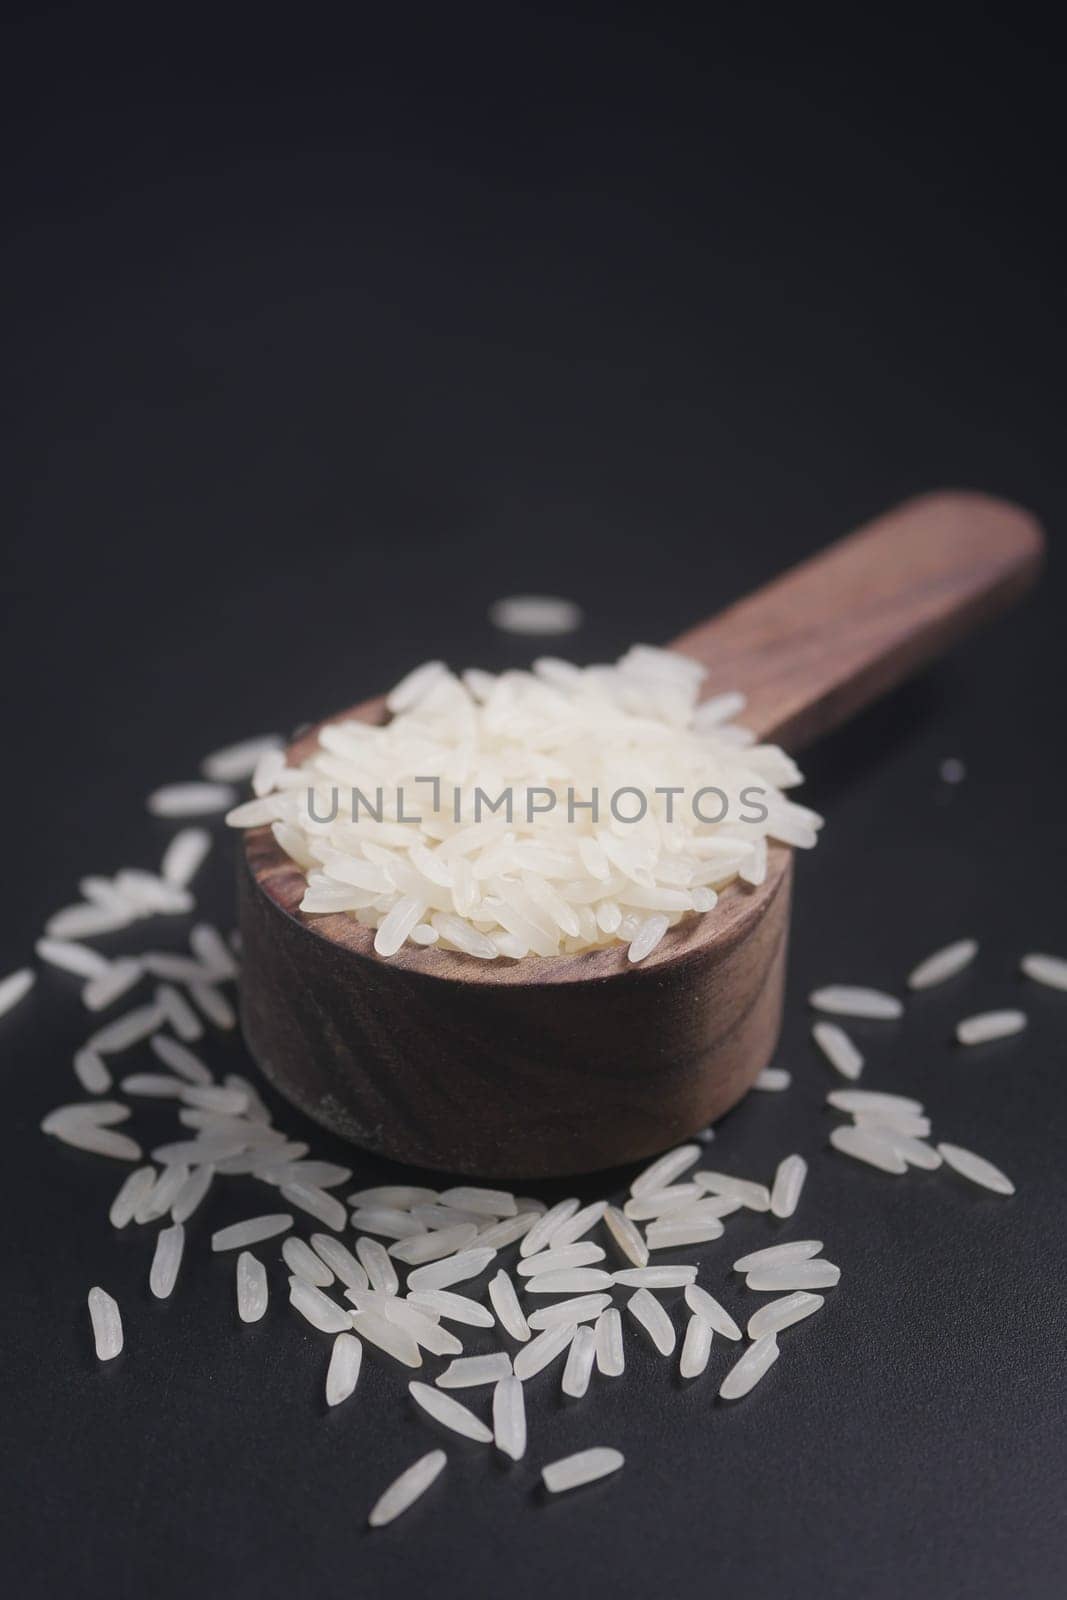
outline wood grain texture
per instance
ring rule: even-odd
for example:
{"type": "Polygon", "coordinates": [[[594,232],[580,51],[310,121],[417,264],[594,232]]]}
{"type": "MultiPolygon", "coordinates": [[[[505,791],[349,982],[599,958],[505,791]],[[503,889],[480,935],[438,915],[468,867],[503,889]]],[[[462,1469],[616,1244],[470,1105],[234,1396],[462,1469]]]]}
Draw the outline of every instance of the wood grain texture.
{"type": "MultiPolygon", "coordinates": [[[[419,1165],[482,1177],[559,1177],[641,1159],[699,1130],[741,1098],[773,1053],[780,1029],[792,874],[790,851],[773,846],[765,885],[728,887],[712,913],[677,925],[643,963],[631,965],[622,946],[559,958],[485,963],[456,953],[407,946],[386,962],[373,952],[373,933],[345,915],[308,917],[298,910],[305,878],[264,827],[248,831],[238,871],[243,950],[242,1026],[266,1077],[309,1115],[363,1147],[419,1165]]],[[[1021,593],[1041,565],[1041,534],[1026,513],[976,494],[926,496],[882,517],[675,642],[711,668],[710,692],[739,687],[750,697],[744,721],[795,749],[836,725],[1021,593]]],[[[385,703],[378,698],[339,715],[381,721],[385,703]]],[[[300,762],[317,742],[317,726],[293,742],[289,762],[300,762]]]]}
{"type": "Polygon", "coordinates": [[[980,494],[957,492],[921,496],[873,521],[676,640],[673,647],[710,667],[714,689],[741,689],[749,700],[742,720],[761,736],[796,751],[833,729],[947,649],[973,627],[1007,607],[1034,581],[1043,560],[1044,539],[1036,519],[1015,506],[980,494]]]}
{"type": "Polygon", "coordinates": [[[726,890],[713,941],[699,918],[678,926],[644,964],[629,964],[622,947],[558,961],[529,960],[489,966],[458,955],[407,948],[387,962],[373,955],[370,935],[347,918],[306,918],[296,908],[304,886],[298,868],[279,866],[270,834],[257,829],[239,871],[243,941],[242,1019],[247,1041],[266,1076],[307,1114],[366,1148],[426,1167],[482,1176],[532,1178],[595,1170],[646,1156],[706,1125],[740,1098],[775,1047],[781,1020],[791,881],[791,853],[779,848],[761,890],[726,890]]]}

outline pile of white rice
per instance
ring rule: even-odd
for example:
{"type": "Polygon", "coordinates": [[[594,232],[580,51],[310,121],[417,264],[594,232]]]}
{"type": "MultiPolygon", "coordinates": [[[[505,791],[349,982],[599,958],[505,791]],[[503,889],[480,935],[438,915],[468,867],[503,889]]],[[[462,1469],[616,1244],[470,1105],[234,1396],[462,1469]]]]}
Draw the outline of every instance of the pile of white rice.
{"type": "Polygon", "coordinates": [[[737,879],[758,886],[766,876],[768,840],[803,848],[814,845],[822,818],[786,796],[803,778],[790,756],[734,723],[744,697],[726,693],[698,704],[706,671],[698,662],[671,652],[635,645],[613,666],[578,667],[556,659],[540,659],[530,672],[452,674],[441,662],[428,662],[407,676],[387,698],[391,719],[380,727],[353,719],[323,726],[315,752],[298,768],[288,768],[278,750],[265,753],[252,782],[257,797],[229,812],[232,827],[271,826],[280,845],[307,873],[306,914],[348,914],[375,931],[376,952],[390,957],[407,941],[459,951],[481,959],[546,957],[624,942],[633,961],[648,955],[670,927],[688,915],[713,911],[719,889],[737,879]]]}

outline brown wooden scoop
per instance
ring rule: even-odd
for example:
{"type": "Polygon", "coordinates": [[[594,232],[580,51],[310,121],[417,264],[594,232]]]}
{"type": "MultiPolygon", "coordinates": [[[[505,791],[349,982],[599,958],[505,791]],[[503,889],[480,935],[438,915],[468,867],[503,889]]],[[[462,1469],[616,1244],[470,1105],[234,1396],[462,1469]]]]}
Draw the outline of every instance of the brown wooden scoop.
{"type": "MultiPolygon", "coordinates": [[[[624,946],[574,955],[487,963],[458,954],[406,946],[388,961],[374,955],[373,934],[346,915],[307,917],[298,910],[305,879],[265,827],[247,832],[239,870],[243,962],[241,998],[245,1038],[268,1079],[312,1118],[370,1150],[423,1166],[478,1176],[541,1177],[592,1171],[648,1156],[706,1126],[739,1100],[771,1057],[780,1029],[791,887],[791,852],[774,846],[762,887],[729,886],[711,913],[686,919],[639,965],[628,963],[624,946]]],[[[1044,541],[1035,520],[1019,508],[975,493],[944,493],[916,499],[880,518],[674,642],[672,647],[707,664],[714,690],[738,689],[748,697],[743,723],[794,752],[837,725],[1023,593],[1040,568],[1044,541]]],[[[313,728],[289,750],[295,764],[313,750],[319,730],[313,728]]],[[[342,715],[381,721],[384,702],[376,699],[342,715]]]]}

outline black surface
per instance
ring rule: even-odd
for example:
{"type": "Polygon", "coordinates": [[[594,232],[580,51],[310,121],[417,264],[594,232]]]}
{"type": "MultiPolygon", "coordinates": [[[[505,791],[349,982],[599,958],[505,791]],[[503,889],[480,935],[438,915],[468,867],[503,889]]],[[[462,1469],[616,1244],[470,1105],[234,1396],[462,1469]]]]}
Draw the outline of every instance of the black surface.
{"type": "MultiPolygon", "coordinates": [[[[492,597],[528,588],[577,596],[589,623],[566,647],[586,661],[672,634],[857,522],[920,488],[972,484],[1031,504],[1056,534],[1065,523],[1057,58],[1039,34],[970,22],[964,35],[811,36],[806,12],[784,32],[761,12],[747,38],[723,18],[697,32],[663,9],[617,7],[581,22],[527,8],[331,22],[304,16],[222,32],[216,16],[142,14],[126,31],[96,14],[39,10],[10,32],[6,306],[4,524],[5,839],[1,973],[25,962],[33,936],[85,872],[155,861],[172,829],[145,816],[142,795],[232,737],[297,723],[376,690],[427,654],[499,668],[528,654],[484,621],[492,597]]],[[[386,1364],[369,1356],[356,1400],[326,1416],[321,1396],[327,1344],[277,1303],[256,1329],[236,1325],[231,1263],[203,1249],[208,1230],[261,1204],[236,1184],[197,1217],[179,1293],[162,1306],[147,1297],[148,1239],[105,1222],[118,1170],[45,1143],[35,1125],[73,1087],[67,1062],[87,1027],[72,983],[53,973],[0,1029],[6,1095],[0,1166],[4,1200],[2,1570],[19,1596],[637,1595],[1048,1597],[1064,1592],[1064,997],[1028,988],[1026,1036],[962,1056],[947,1043],[956,1016],[1022,995],[1015,962],[1025,948],[1064,950],[1062,567],[1055,540],[1046,581],[1026,607],[809,756],[807,797],[830,817],[823,845],[800,863],[789,1016],[780,1059],[796,1076],[787,1096],[752,1098],[721,1125],[714,1159],[741,1173],[766,1173],[794,1147],[813,1163],[794,1234],[821,1236],[845,1277],[816,1320],[788,1334],[774,1374],[734,1409],[712,1399],[731,1351],[716,1340],[707,1376],[690,1387],[631,1336],[625,1382],[597,1381],[580,1407],[559,1403],[557,1368],[532,1384],[530,1455],[505,1471],[481,1447],[448,1441],[450,1471],[404,1522],[369,1536],[365,1512],[386,1481],[435,1440],[386,1364]],[[920,953],[971,931],[984,942],[972,974],[910,1004],[902,1025],[861,1029],[871,1084],[919,1094],[943,1136],[985,1152],[1019,1180],[1008,1202],[936,1173],[886,1179],[825,1151],[827,1070],[809,1046],[802,996],[821,980],[898,984],[920,953]],[[621,1477],[547,1506],[535,1490],[541,1462],[598,1441],[626,1451],[621,1477]],[[105,1368],[92,1359],[83,1296],[94,1280],[114,1289],[127,1315],[127,1353],[105,1368]],[[967,782],[946,788],[937,766],[949,754],[967,762],[967,782]]],[[[757,1302],[727,1276],[728,1260],[774,1236],[765,1218],[745,1218],[706,1256],[701,1279],[746,1317],[757,1302]]],[[[226,919],[230,876],[221,846],[205,879],[204,906],[226,919]]],[[[355,1157],[367,1182],[389,1169],[355,1157]]]]}

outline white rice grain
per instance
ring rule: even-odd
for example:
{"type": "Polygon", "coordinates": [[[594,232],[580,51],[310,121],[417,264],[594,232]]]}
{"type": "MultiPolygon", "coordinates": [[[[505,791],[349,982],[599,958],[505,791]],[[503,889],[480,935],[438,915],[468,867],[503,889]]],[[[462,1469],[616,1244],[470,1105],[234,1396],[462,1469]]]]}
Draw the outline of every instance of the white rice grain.
{"type": "Polygon", "coordinates": [[[190,1083],[209,1086],[213,1081],[211,1073],[203,1062],[183,1045],[163,1034],[157,1033],[150,1040],[151,1049],[173,1071],[190,1083]]]}
{"type": "Polygon", "coordinates": [[[389,957],[395,954],[404,943],[415,926],[421,921],[426,909],[426,901],[403,895],[390,909],[376,930],[374,941],[375,952],[382,957],[389,957]]]}
{"type": "Polygon", "coordinates": [[[94,1339],[96,1356],[101,1361],[113,1359],[121,1353],[123,1346],[123,1330],[121,1316],[117,1302],[111,1295],[97,1285],[89,1290],[88,1305],[94,1339]]]}
{"type": "MultiPolygon", "coordinates": [[[[425,1412],[451,1431],[478,1443],[490,1443],[495,1435],[468,1407],[430,1385],[413,1380],[408,1385],[409,1394],[425,1412]]],[[[510,1378],[510,1371],[504,1379],[510,1378]]]]}
{"type": "Polygon", "coordinates": [[[520,1305],[511,1277],[504,1269],[500,1269],[489,1283],[488,1289],[490,1301],[500,1325],[510,1337],[520,1342],[527,1342],[530,1337],[529,1325],[520,1305]]]}
{"type": "Polygon", "coordinates": [[[1040,953],[1031,953],[1023,956],[1020,963],[1020,970],[1031,980],[1060,991],[1067,991],[1067,961],[1062,958],[1040,953]]]}
{"type": "Polygon", "coordinates": [[[598,1369],[602,1376],[609,1377],[623,1376],[625,1361],[621,1315],[616,1307],[608,1307],[598,1318],[595,1325],[596,1357],[598,1369]]]}
{"type": "Polygon", "coordinates": [[[909,1166],[913,1166],[926,1170],[935,1170],[941,1166],[943,1160],[935,1148],[921,1139],[904,1134],[890,1126],[870,1129],[888,1141],[894,1150],[909,1166]]]}
{"type": "Polygon", "coordinates": [[[703,1192],[696,1183],[690,1182],[672,1185],[666,1188],[645,1192],[626,1201],[623,1208],[624,1215],[634,1222],[654,1220],[685,1209],[690,1204],[700,1199],[703,1192]]]}
{"type": "Polygon", "coordinates": [[[41,1130],[47,1134],[54,1133],[63,1128],[91,1125],[105,1127],[121,1123],[129,1119],[131,1112],[129,1107],[120,1102],[114,1101],[91,1100],[71,1103],[53,1108],[41,1121],[41,1130]]]}
{"type": "Polygon", "coordinates": [[[558,1250],[574,1245],[602,1219],[607,1209],[607,1202],[601,1199],[586,1206],[577,1212],[554,1231],[552,1241],[552,1248],[558,1250]]]}
{"type": "Polygon", "coordinates": [[[688,1321],[680,1359],[680,1375],[684,1378],[689,1379],[700,1375],[705,1371],[710,1354],[713,1332],[710,1324],[703,1318],[693,1313],[688,1321]]]}
{"type": "Polygon", "coordinates": [[[536,1310],[530,1314],[528,1320],[531,1330],[538,1332],[560,1325],[574,1327],[579,1323],[597,1318],[610,1305],[611,1299],[609,1292],[600,1292],[573,1297],[536,1310]]]}
{"type": "Polygon", "coordinates": [[[380,1308],[361,1305],[356,1309],[380,1309],[386,1319],[397,1324],[410,1333],[420,1347],[433,1355],[454,1357],[462,1355],[463,1347],[461,1340],[440,1325],[434,1316],[424,1314],[399,1296],[382,1296],[380,1308]]]}
{"type": "Polygon", "coordinates": [[[789,1088],[792,1082],[792,1075],[788,1070],[777,1068],[764,1068],[751,1087],[756,1090],[768,1092],[781,1092],[789,1088]]]}
{"type": "Polygon", "coordinates": [[[150,794],[146,802],[148,811],[153,815],[164,818],[180,818],[204,815],[228,810],[235,805],[238,798],[237,791],[229,784],[188,782],[162,786],[150,794]]]}
{"type": "Polygon", "coordinates": [[[863,1055],[845,1030],[835,1023],[820,1020],[812,1028],[812,1037],[829,1063],[845,1078],[855,1080],[860,1077],[864,1063],[863,1055]]]}
{"type": "Polygon", "coordinates": [[[907,1164],[887,1140],[867,1129],[847,1125],[834,1128],[830,1134],[830,1143],[838,1151],[890,1174],[901,1175],[907,1171],[907,1164]]]}
{"type": "Polygon", "coordinates": [[[215,1232],[210,1240],[213,1253],[232,1249],[243,1249],[250,1245],[259,1243],[288,1231],[293,1226],[293,1217],[289,1214],[265,1214],[229,1226],[215,1232]]]}
{"type": "Polygon", "coordinates": [[[926,1139],[931,1131],[931,1120],[927,1117],[906,1113],[875,1110],[853,1113],[854,1122],[858,1126],[885,1137],[891,1134],[917,1139],[926,1139]]]}
{"type": "Polygon", "coordinates": [[[772,1188],[770,1208],[772,1214],[781,1219],[791,1217],[796,1211],[808,1171],[806,1161],[797,1153],[785,1158],[778,1166],[772,1188]]]}
{"type": "Polygon", "coordinates": [[[691,1312],[708,1323],[713,1330],[732,1340],[740,1340],[742,1336],[741,1329],[719,1301],[702,1288],[694,1283],[690,1283],[685,1290],[685,1301],[691,1312]]]}
{"type": "Polygon", "coordinates": [[[172,1099],[181,1099],[183,1091],[187,1086],[182,1079],[168,1075],[153,1073],[137,1073],[128,1075],[121,1082],[122,1093],[151,1098],[172,1099]]]}
{"type": "Polygon", "coordinates": [[[289,1277],[290,1303],[317,1330],[330,1334],[349,1331],[349,1314],[320,1290],[300,1277],[293,1276],[289,1277]]]}
{"type": "Polygon", "coordinates": [[[669,1151],[643,1170],[631,1183],[630,1192],[634,1198],[668,1187],[697,1161],[702,1153],[700,1144],[686,1144],[669,1151]]]}
{"type": "Polygon", "coordinates": [[[408,1296],[409,1302],[421,1312],[466,1326],[493,1327],[495,1319],[491,1311],[473,1299],[447,1290],[438,1289],[412,1293],[408,1296]]]}
{"type": "Polygon", "coordinates": [[[595,1447],[558,1460],[545,1466],[542,1472],[542,1478],[546,1489],[552,1493],[565,1492],[595,1481],[621,1469],[624,1464],[624,1456],[617,1450],[606,1447],[595,1447]]]}
{"type": "Polygon", "coordinates": [[[107,910],[95,904],[80,903],[62,909],[51,916],[46,923],[46,935],[52,940],[62,942],[75,941],[104,934],[127,927],[134,919],[135,914],[128,910],[107,910]]]}
{"type": "Polygon", "coordinates": [[[189,1177],[189,1169],[182,1165],[175,1164],[164,1168],[150,1194],[146,1196],[137,1209],[134,1220],[141,1225],[159,1218],[169,1211],[189,1177]]]}
{"type": "Polygon", "coordinates": [[[896,997],[872,988],[847,985],[829,985],[815,991],[809,996],[809,1004],[817,1010],[833,1014],[876,1020],[891,1020],[901,1017],[903,1010],[902,1004],[896,997]]]}
{"type": "Polygon", "coordinates": [[[203,1037],[204,1029],[199,1017],[182,994],[172,984],[162,983],[156,987],[154,998],[165,1020],[185,1044],[193,1043],[203,1037]]]}
{"type": "Polygon", "coordinates": [[[403,1185],[390,1185],[355,1191],[347,1196],[347,1204],[360,1208],[374,1208],[379,1206],[396,1209],[409,1210],[418,1205],[436,1203],[439,1198],[438,1191],[426,1188],[403,1185]]]}
{"type": "Polygon", "coordinates": [[[520,1277],[529,1278],[550,1272],[591,1266],[603,1260],[605,1255],[603,1248],[590,1241],[585,1241],[562,1247],[555,1246],[537,1255],[519,1261],[517,1270],[520,1277]]]}
{"type": "Polygon", "coordinates": [[[194,957],[207,971],[214,982],[223,982],[237,979],[238,967],[231,950],[216,927],[208,923],[197,923],[190,929],[189,944],[194,957]]]}
{"type": "Polygon", "coordinates": [[[472,1387],[493,1384],[512,1372],[511,1357],[502,1351],[490,1354],[457,1358],[438,1376],[436,1381],[439,1387],[444,1389],[472,1387]]]}
{"type": "Polygon", "coordinates": [[[646,1288],[640,1288],[628,1299],[627,1308],[633,1317],[646,1331],[661,1355],[668,1356],[673,1352],[676,1342],[676,1334],[669,1316],[663,1307],[646,1288]]]}
{"type": "Polygon", "coordinates": [[[770,1302],[759,1309],[749,1320],[746,1331],[749,1339],[753,1341],[770,1334],[776,1334],[785,1328],[811,1315],[825,1303],[822,1295],[797,1290],[770,1302]]]}
{"type": "MultiPolygon", "coordinates": [[[[477,1236],[477,1225],[466,1224],[457,1227],[442,1229],[435,1232],[422,1232],[400,1240],[389,1247],[389,1253],[393,1258],[413,1266],[441,1260],[469,1247],[477,1236]]],[[[356,1227],[367,1225],[354,1220],[356,1227]]]]}
{"type": "Polygon", "coordinates": [[[80,1084],[87,1093],[96,1094],[106,1093],[113,1085],[112,1075],[101,1057],[93,1049],[83,1048],[76,1053],[73,1062],[73,1070],[80,1084]]]}
{"type": "Polygon", "coordinates": [[[594,1328],[585,1324],[578,1327],[570,1347],[561,1383],[562,1392],[570,1398],[580,1399],[586,1394],[591,1377],[596,1351],[594,1328]]]}
{"type": "Polygon", "coordinates": [[[364,1268],[341,1242],[331,1235],[320,1233],[313,1233],[310,1238],[311,1246],[338,1280],[347,1287],[365,1291],[369,1286],[369,1279],[364,1268]]]}
{"type": "Polygon", "coordinates": [[[440,1261],[416,1268],[408,1276],[408,1290],[419,1290],[445,1288],[477,1277],[494,1258],[497,1252],[492,1249],[477,1248],[466,1250],[440,1261]]]}
{"type": "Polygon", "coordinates": [[[544,1272],[533,1276],[526,1281],[525,1287],[528,1294],[581,1294],[610,1288],[614,1279],[610,1272],[591,1267],[544,1272]]]}
{"type": "Polygon", "coordinates": [[[746,1286],[755,1291],[773,1291],[790,1292],[800,1290],[808,1291],[835,1287],[840,1279],[840,1267],[821,1258],[759,1266],[749,1271],[746,1276],[746,1286]]]}
{"type": "Polygon", "coordinates": [[[481,1230],[478,1235],[477,1242],[479,1246],[499,1250],[523,1238],[537,1222],[540,1213],[525,1210],[520,1212],[514,1217],[503,1219],[481,1230]]]}
{"type": "Polygon", "coordinates": [[[232,1030],[236,1023],[236,1014],[230,1003],[220,991],[211,984],[205,982],[190,984],[190,994],[204,1017],[215,1026],[223,1030],[232,1030]]]}
{"type": "Polygon", "coordinates": [[[197,1209],[202,1202],[211,1186],[215,1170],[211,1164],[204,1164],[192,1170],[179,1189],[170,1208],[171,1220],[176,1223],[184,1223],[197,1209]]]}
{"type": "Polygon", "coordinates": [[[304,1240],[295,1235],[290,1235],[283,1240],[281,1252],[284,1261],[292,1274],[319,1288],[328,1288],[334,1283],[334,1273],[304,1240]]]}
{"type": "Polygon", "coordinates": [[[1014,1036],[1025,1029],[1028,1020],[1024,1012],[1013,1009],[1004,1009],[974,1015],[961,1020],[956,1027],[956,1039],[961,1044],[970,1046],[1014,1036]]]}
{"type": "Polygon", "coordinates": [[[210,782],[227,784],[244,782],[251,778],[261,757],[267,752],[278,750],[283,742],[277,734],[271,734],[246,739],[212,752],[203,758],[200,764],[201,774],[210,782]]]}
{"type": "MultiPolygon", "coordinates": [[[[385,1248],[376,1240],[362,1237],[356,1241],[356,1256],[366,1271],[371,1287],[380,1292],[388,1294],[397,1294],[399,1287],[399,1281],[394,1267],[385,1248]]],[[[412,1285],[409,1280],[409,1289],[418,1285],[412,1285]]]]}
{"type": "Polygon", "coordinates": [[[84,1151],[120,1160],[140,1161],[143,1153],[139,1144],[131,1138],[108,1128],[84,1121],[78,1122],[73,1121],[60,1124],[48,1130],[61,1142],[84,1151]]]}
{"type": "Polygon", "coordinates": [[[575,631],[582,625],[582,609],[575,601],[559,597],[535,595],[517,595],[498,599],[491,604],[488,614],[491,624],[500,631],[523,636],[556,636],[575,631]]]}
{"type": "Polygon", "coordinates": [[[635,934],[628,945],[627,960],[633,964],[642,961],[661,943],[670,926],[668,917],[660,912],[645,918],[639,925],[635,934]]]}
{"type": "Polygon", "coordinates": [[[771,1204],[770,1190],[764,1185],[717,1171],[703,1170],[694,1174],[694,1179],[700,1188],[707,1192],[725,1197],[738,1199],[745,1208],[759,1212],[769,1211],[771,1204]]]}
{"type": "Polygon", "coordinates": [[[211,848],[211,835],[203,828],[187,828],[179,831],[168,844],[161,862],[160,875],[167,882],[179,888],[187,888],[206,858],[211,848]]]}
{"type": "Polygon", "coordinates": [[[547,1248],[556,1230],[579,1211],[580,1202],[575,1196],[559,1202],[542,1215],[533,1225],[523,1238],[520,1245],[520,1256],[525,1257],[535,1255],[547,1248]]]}
{"type": "Polygon", "coordinates": [[[241,1322],[252,1323],[261,1319],[267,1310],[268,1300],[268,1282],[264,1265],[250,1252],[244,1249],[238,1257],[236,1265],[236,1283],[238,1311],[241,1322]]]}
{"type": "Polygon", "coordinates": [[[759,1382],[778,1358],[780,1352],[775,1334],[767,1334],[750,1345],[723,1380],[719,1390],[720,1398],[731,1400],[743,1397],[759,1382]]]}
{"type": "Polygon", "coordinates": [[[779,1244],[749,1253],[733,1263],[734,1271],[745,1272],[761,1266],[777,1265],[785,1262],[805,1260],[818,1255],[823,1250],[823,1242],[819,1240],[801,1240],[779,1244]]]}
{"type": "Polygon", "coordinates": [[[989,1161],[961,1147],[942,1142],[936,1147],[944,1161],[952,1170],[976,1184],[1002,1195],[1015,1194],[1015,1186],[1009,1178],[989,1161]]]}
{"type": "Polygon", "coordinates": [[[86,946],[73,941],[43,937],[35,944],[35,952],[42,961],[59,969],[87,979],[92,979],[109,970],[111,964],[106,957],[86,946]]]}
{"type": "Polygon", "coordinates": [[[155,1169],[150,1165],[136,1169],[127,1176],[116,1194],[109,1211],[109,1221],[117,1230],[128,1226],[138,1209],[155,1187],[156,1179],[155,1169]]]}
{"type": "Polygon", "coordinates": [[[416,1341],[409,1331],[374,1310],[349,1312],[352,1329],[364,1340],[368,1341],[407,1367],[418,1368],[422,1366],[422,1356],[416,1341]]]}
{"type": "Polygon", "coordinates": [[[156,1298],[165,1299],[169,1297],[175,1285],[184,1249],[184,1228],[179,1222],[161,1230],[158,1236],[150,1273],[149,1284],[151,1292],[156,1298]]]}
{"type": "Polygon", "coordinates": [[[651,1223],[646,1231],[646,1239],[650,1251],[687,1247],[712,1241],[722,1237],[724,1230],[721,1220],[713,1219],[703,1221],[674,1217],[651,1223]]]}
{"type": "Polygon", "coordinates": [[[643,1268],[623,1269],[612,1274],[614,1284],[638,1288],[659,1289],[684,1287],[694,1282],[697,1272],[697,1267],[689,1265],[677,1266],[650,1266],[643,1268]]]}
{"type": "Polygon", "coordinates": [[[512,1460],[520,1460],[525,1455],[527,1440],[527,1430],[524,1395],[522,1382],[512,1374],[498,1381],[493,1396],[493,1436],[497,1449],[512,1460]]]}
{"type": "Polygon", "coordinates": [[[334,1339],[326,1376],[325,1395],[327,1405],[332,1408],[348,1399],[356,1389],[362,1362],[362,1344],[352,1333],[339,1332],[334,1339]]]}
{"type": "Polygon", "coordinates": [[[604,1214],[604,1224],[623,1256],[636,1267],[643,1267],[648,1264],[649,1250],[640,1232],[629,1219],[616,1207],[609,1205],[604,1214]]]}
{"type": "Polygon", "coordinates": [[[577,1323],[558,1322],[545,1329],[516,1355],[514,1361],[514,1376],[523,1383],[534,1376],[560,1355],[571,1343],[577,1323]]]}
{"type": "Polygon", "coordinates": [[[515,1217],[517,1209],[514,1195],[508,1192],[475,1186],[458,1186],[441,1192],[439,1199],[441,1204],[476,1213],[489,1218],[515,1217]]]}
{"type": "Polygon", "coordinates": [[[434,1450],[422,1457],[397,1478],[377,1501],[367,1518],[371,1527],[384,1526],[406,1511],[429,1488],[445,1466],[447,1458],[443,1450],[434,1450]]]}
{"type": "Polygon", "coordinates": [[[103,1055],[121,1052],[140,1042],[156,1031],[164,1020],[158,1007],[152,1003],[135,1008],[95,1032],[87,1041],[88,1047],[103,1055]]]}
{"type": "Polygon", "coordinates": [[[448,676],[448,669],[442,661],[430,660],[409,671],[389,692],[386,701],[387,710],[395,716],[412,708],[438,683],[448,676]]]}
{"type": "Polygon", "coordinates": [[[247,1098],[244,1091],[216,1085],[192,1085],[180,1083],[181,1098],[187,1106],[202,1109],[220,1119],[241,1119],[247,1107],[247,1098]]]}
{"type": "Polygon", "coordinates": [[[300,1183],[287,1183],[282,1185],[280,1191],[282,1198],[336,1231],[344,1230],[348,1219],[344,1205],[334,1197],[315,1187],[300,1183]]]}
{"type": "Polygon", "coordinates": [[[869,1112],[879,1112],[921,1115],[924,1110],[922,1102],[899,1095],[882,1092],[859,1090],[836,1090],[826,1095],[827,1103],[837,1109],[850,1114],[869,1112]]]}
{"type": "Polygon", "coordinates": [[[947,981],[958,974],[972,963],[978,952],[978,944],[976,940],[968,938],[951,943],[928,956],[915,967],[908,976],[907,983],[909,988],[917,991],[926,989],[947,981]]]}

